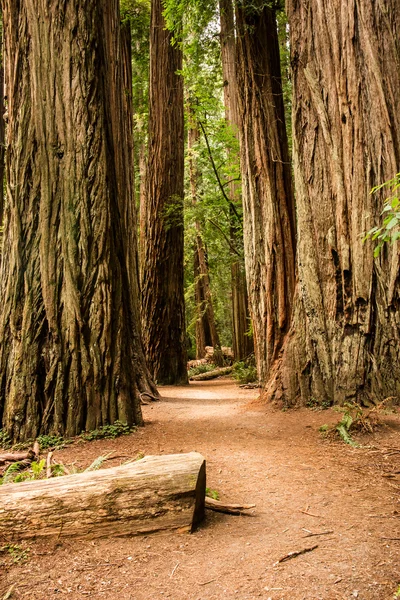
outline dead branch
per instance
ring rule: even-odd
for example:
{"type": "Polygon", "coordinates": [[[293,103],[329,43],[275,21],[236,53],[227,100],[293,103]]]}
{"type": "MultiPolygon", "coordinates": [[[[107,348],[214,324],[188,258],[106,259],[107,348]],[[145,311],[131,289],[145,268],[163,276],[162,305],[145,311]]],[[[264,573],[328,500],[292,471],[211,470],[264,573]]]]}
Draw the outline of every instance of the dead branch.
{"type": "Polygon", "coordinates": [[[295,558],[301,555],[312,551],[319,547],[317,546],[319,545],[314,545],[314,546],[302,549],[303,550],[291,552],[287,554],[278,560],[274,565],[275,566],[279,564],[287,561],[293,558],[295,558]]]}
{"type": "Polygon", "coordinates": [[[211,510],[218,512],[234,515],[238,515],[247,514],[246,511],[255,507],[255,504],[228,504],[211,498],[206,495],[205,502],[205,508],[211,510]]]}
{"type": "Polygon", "coordinates": [[[8,463],[17,462],[27,460],[32,461],[36,456],[33,450],[23,452],[6,453],[0,455],[0,465],[8,463]]]}
{"type": "Polygon", "coordinates": [[[317,532],[315,533],[309,532],[307,535],[303,536],[304,538],[316,536],[326,535],[334,533],[334,531],[332,530],[327,530],[329,531],[317,532]]]}

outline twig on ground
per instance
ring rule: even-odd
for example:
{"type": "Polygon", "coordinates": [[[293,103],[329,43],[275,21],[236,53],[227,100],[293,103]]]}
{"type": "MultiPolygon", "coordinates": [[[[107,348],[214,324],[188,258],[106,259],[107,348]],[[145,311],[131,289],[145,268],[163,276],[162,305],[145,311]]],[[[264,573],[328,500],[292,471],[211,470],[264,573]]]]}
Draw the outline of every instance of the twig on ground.
{"type": "Polygon", "coordinates": [[[172,578],[174,574],[180,563],[179,564],[179,560],[173,569],[170,575],[170,578],[172,578]]]}
{"type": "Polygon", "coordinates": [[[320,515],[317,515],[304,510],[302,510],[298,511],[309,516],[315,517],[318,518],[324,518],[320,515]]]}
{"type": "Polygon", "coordinates": [[[217,578],[212,578],[214,579],[211,579],[205,582],[200,582],[197,584],[203,586],[208,584],[212,582],[217,580],[217,578]]]}
{"type": "Polygon", "coordinates": [[[319,536],[326,535],[334,533],[334,531],[332,530],[327,530],[329,531],[318,532],[314,533],[310,532],[306,535],[302,537],[306,538],[308,537],[319,536]]]}
{"type": "Polygon", "coordinates": [[[302,549],[303,550],[291,552],[287,554],[274,563],[274,566],[287,561],[291,559],[295,558],[301,555],[312,551],[319,547],[317,546],[319,545],[314,545],[314,546],[302,549]]]}
{"type": "Polygon", "coordinates": [[[15,588],[16,584],[13,584],[8,590],[3,597],[2,600],[7,600],[12,597],[11,596],[15,588]]]}

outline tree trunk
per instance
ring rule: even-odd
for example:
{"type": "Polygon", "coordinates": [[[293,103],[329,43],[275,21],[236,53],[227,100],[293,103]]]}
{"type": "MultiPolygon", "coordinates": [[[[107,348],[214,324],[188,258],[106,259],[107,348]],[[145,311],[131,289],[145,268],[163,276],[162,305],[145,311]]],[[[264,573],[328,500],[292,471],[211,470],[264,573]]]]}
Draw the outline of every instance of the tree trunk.
{"type": "MultiPolygon", "coordinates": [[[[194,269],[195,291],[195,305],[197,317],[196,324],[196,359],[201,359],[205,357],[205,346],[220,347],[220,342],[215,322],[206,249],[203,240],[200,221],[196,220],[195,226],[196,232],[196,240],[194,248],[194,269]]],[[[188,135],[188,150],[190,182],[192,202],[195,207],[198,202],[198,195],[199,181],[201,176],[197,168],[196,161],[193,154],[200,137],[199,131],[194,121],[195,118],[191,111],[189,115],[190,121],[188,135]]]]}
{"type": "MultiPolygon", "coordinates": [[[[3,35],[3,19],[2,10],[0,7],[0,228],[3,224],[4,206],[4,186],[5,160],[5,123],[4,119],[5,105],[4,76],[4,66],[3,35]]],[[[0,255],[1,253],[1,235],[0,237],[0,255]]]]}
{"type": "Polygon", "coordinates": [[[180,49],[171,45],[171,33],[165,29],[165,23],[162,13],[163,8],[161,0],[153,0],[151,21],[150,44],[149,138],[148,159],[144,205],[144,230],[141,235],[144,246],[141,252],[143,258],[142,277],[142,319],[144,343],[147,361],[154,377],[159,384],[187,384],[187,359],[185,326],[183,265],[184,245],[183,201],[184,191],[184,138],[183,79],[177,72],[182,68],[182,53],[180,49]]]}
{"type": "MultiPolygon", "coordinates": [[[[224,85],[224,98],[226,119],[231,125],[236,135],[239,136],[238,96],[236,66],[236,49],[233,0],[220,0],[220,25],[221,55],[224,85]]],[[[241,360],[253,352],[254,348],[252,337],[248,333],[250,322],[245,270],[244,266],[235,253],[231,251],[231,280],[232,302],[232,347],[235,360],[241,360]]],[[[243,254],[243,236],[242,229],[237,222],[236,216],[231,214],[230,238],[232,247],[238,250],[239,254],[243,254]]],[[[241,204],[241,188],[240,183],[231,181],[228,186],[231,203],[241,204]]]]}
{"type": "Polygon", "coordinates": [[[3,425],[14,441],[34,437],[41,433],[56,433],[69,436],[118,420],[129,423],[142,423],[138,387],[153,388],[144,363],[137,312],[131,291],[135,286],[135,271],[127,268],[127,218],[119,216],[132,204],[130,176],[122,147],[127,138],[123,128],[123,88],[120,64],[119,5],[117,1],[74,0],[65,4],[58,1],[4,0],[4,14],[9,115],[7,158],[7,204],[5,222],[5,243],[1,266],[0,371],[0,415],[3,425]]]}
{"type": "Polygon", "coordinates": [[[370,195],[371,188],[393,177],[400,170],[400,47],[399,42],[400,18],[398,0],[389,0],[384,4],[367,0],[343,2],[339,0],[312,1],[306,2],[289,1],[294,99],[293,107],[294,149],[294,169],[297,199],[299,288],[296,299],[292,329],[267,390],[269,398],[279,398],[288,404],[313,398],[321,402],[342,403],[347,400],[367,403],[400,394],[400,282],[398,245],[385,247],[378,260],[374,260],[370,243],[363,245],[363,233],[379,222],[385,193],[370,195]]]}
{"type": "Polygon", "coordinates": [[[237,3],[238,61],[241,161],[243,187],[245,260],[254,336],[257,367],[260,381],[265,383],[270,369],[277,357],[289,328],[295,284],[295,230],[294,203],[285,122],[280,71],[279,50],[275,12],[259,0],[254,4],[244,0],[237,3]]]}
{"type": "Polygon", "coordinates": [[[3,485],[0,489],[0,534],[2,538],[11,540],[55,537],[94,538],[143,534],[172,529],[191,532],[204,516],[206,483],[205,460],[199,453],[192,452],[187,454],[148,456],[137,462],[112,468],[43,480],[3,485]]]}

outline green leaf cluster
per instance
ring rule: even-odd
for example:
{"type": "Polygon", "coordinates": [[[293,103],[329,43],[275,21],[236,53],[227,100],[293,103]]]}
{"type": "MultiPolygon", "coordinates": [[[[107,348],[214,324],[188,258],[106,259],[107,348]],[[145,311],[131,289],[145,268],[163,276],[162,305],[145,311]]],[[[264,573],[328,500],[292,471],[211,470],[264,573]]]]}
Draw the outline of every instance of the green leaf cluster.
{"type": "Polygon", "coordinates": [[[384,189],[389,189],[391,193],[390,197],[386,199],[382,213],[383,221],[381,226],[376,226],[369,230],[365,236],[364,241],[370,239],[376,242],[374,250],[374,258],[378,257],[385,243],[395,243],[400,237],[400,199],[398,195],[398,191],[400,187],[400,172],[394,178],[380,185],[375,187],[371,191],[372,195],[384,189]]]}

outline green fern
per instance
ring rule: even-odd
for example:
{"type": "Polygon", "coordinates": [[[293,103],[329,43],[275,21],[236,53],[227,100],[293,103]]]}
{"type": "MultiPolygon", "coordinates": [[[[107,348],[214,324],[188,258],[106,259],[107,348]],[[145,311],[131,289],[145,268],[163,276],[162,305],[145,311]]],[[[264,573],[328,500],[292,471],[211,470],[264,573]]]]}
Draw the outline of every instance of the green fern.
{"type": "Polygon", "coordinates": [[[0,478],[0,484],[5,484],[10,483],[14,481],[15,477],[25,465],[23,462],[19,461],[11,464],[8,466],[2,478],[0,478]]]}
{"type": "Polygon", "coordinates": [[[94,471],[100,469],[103,464],[113,453],[111,452],[106,455],[97,457],[90,466],[85,469],[84,472],[89,472],[94,471]]]}

